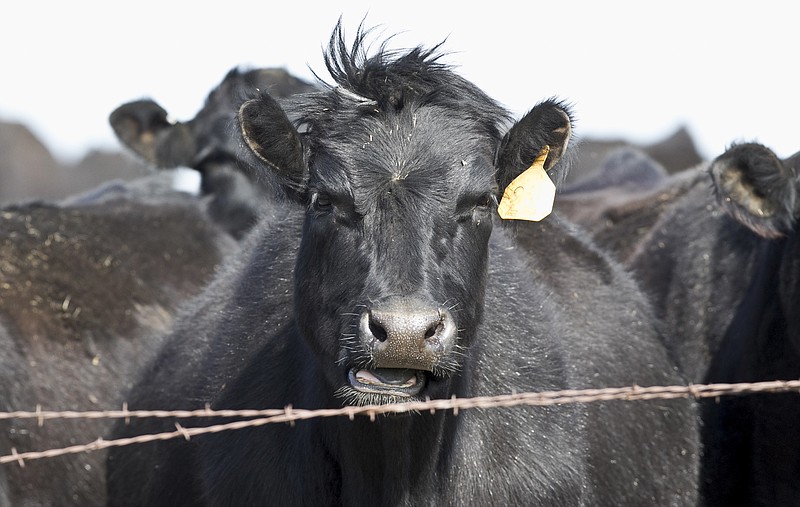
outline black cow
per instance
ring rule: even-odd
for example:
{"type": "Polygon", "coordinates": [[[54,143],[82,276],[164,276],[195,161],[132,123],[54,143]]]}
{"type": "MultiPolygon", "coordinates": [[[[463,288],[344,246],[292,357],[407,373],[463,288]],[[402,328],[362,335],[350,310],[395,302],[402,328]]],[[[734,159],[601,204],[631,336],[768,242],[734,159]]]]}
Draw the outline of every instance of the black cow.
{"type": "MultiPolygon", "coordinates": [[[[766,219],[756,221],[732,204],[753,192],[759,192],[758,182],[749,176],[738,183],[740,188],[727,183],[730,190],[719,189],[717,193],[711,175],[725,167],[729,160],[743,154],[755,157],[767,148],[754,143],[733,146],[713,161],[647,184],[622,186],[616,183],[587,192],[560,194],[556,201],[556,212],[577,223],[591,234],[596,243],[610,251],[632,270],[654,301],[656,310],[676,332],[669,335],[680,341],[678,350],[682,365],[692,382],[705,380],[710,362],[732,317],[734,311],[751,278],[758,236],[774,238],[792,228],[766,219]]],[[[623,152],[610,159],[592,179],[601,180],[603,171],[612,171],[612,180],[619,181],[618,174],[627,173],[632,180],[643,174],[651,175],[658,164],[640,152],[623,152]]],[[[789,170],[763,164],[745,167],[749,171],[766,170],[769,177],[779,182],[778,189],[793,198],[793,187],[784,175],[789,170]]],[[[790,168],[793,158],[786,161],[790,168]]]]}
{"type": "MultiPolygon", "coordinates": [[[[132,185],[127,193],[120,187],[76,200],[74,204],[25,203],[0,209],[0,405],[0,411],[33,410],[39,405],[46,410],[100,410],[120,408],[135,371],[158,350],[159,337],[170,329],[177,304],[200,290],[223,258],[237,248],[233,239],[208,218],[205,206],[192,196],[168,191],[163,184],[151,183],[160,193],[144,195],[132,185]]],[[[105,451],[26,461],[24,468],[15,463],[0,465],[0,506],[105,506],[105,451]]],[[[48,420],[40,427],[36,420],[18,419],[0,423],[0,455],[37,451],[88,443],[107,435],[110,419],[48,420]]]]}
{"type": "MultiPolygon", "coordinates": [[[[795,224],[799,214],[797,200],[800,153],[782,161],[763,145],[750,143],[732,147],[712,163],[709,169],[715,192],[709,191],[706,180],[679,201],[659,221],[646,244],[630,263],[649,287],[659,287],[655,304],[676,331],[674,336],[682,339],[677,350],[693,377],[708,382],[740,382],[800,379],[800,328],[796,313],[798,281],[797,266],[800,255],[795,224]],[[675,274],[684,272],[691,281],[681,280],[675,274]],[[717,200],[719,208],[708,210],[717,200]]],[[[705,439],[704,486],[709,505],[800,505],[800,442],[794,429],[800,412],[800,401],[795,394],[781,395],[750,395],[743,398],[704,404],[705,439]]]]}
{"type": "MultiPolygon", "coordinates": [[[[267,171],[278,177],[296,202],[258,225],[240,254],[186,311],[162,352],[129,395],[130,408],[279,408],[288,405],[310,409],[568,388],[682,383],[645,299],[622,269],[556,217],[537,224],[502,225],[495,212],[501,189],[532,162],[545,145],[551,148],[545,167],[556,181],[564,175],[561,160],[571,133],[570,111],[556,99],[542,102],[509,128],[510,117],[497,103],[439,62],[438,48],[366,54],[364,30],[348,48],[339,23],[331,38],[325,60],[336,85],[298,100],[296,127],[269,94],[245,102],[239,113],[243,138],[267,171]],[[532,256],[514,242],[514,227],[535,235],[542,249],[532,256]]],[[[422,413],[381,417],[321,419],[117,448],[109,453],[109,505],[693,505],[697,495],[698,432],[693,401],[681,399],[473,411],[422,413]]],[[[119,423],[114,437],[175,430],[175,421],[133,420],[119,423]]],[[[213,421],[179,420],[184,428],[213,421]]]]}
{"type": "MultiPolygon", "coordinates": [[[[599,242],[617,250],[654,300],[657,313],[671,329],[678,361],[694,383],[788,380],[800,378],[800,324],[796,316],[799,253],[796,226],[800,213],[797,200],[800,153],[782,161],[761,143],[736,144],[710,163],[668,178],[650,193],[634,194],[589,214],[574,213],[580,200],[590,207],[589,194],[569,196],[574,200],[565,210],[572,218],[583,219],[599,242]]],[[[795,394],[764,394],[703,402],[704,430],[703,488],[706,505],[800,505],[800,441],[793,430],[800,414],[800,401],[795,394]]]]}
{"type": "MultiPolygon", "coordinates": [[[[800,189],[800,152],[783,161],[765,146],[753,143],[734,147],[718,159],[710,169],[718,202],[737,223],[736,247],[744,249],[729,266],[731,278],[740,273],[747,273],[747,285],[708,369],[708,381],[731,382],[752,382],[778,379],[793,380],[800,378],[800,321],[797,310],[800,282],[800,240],[796,224],[800,214],[797,194],[800,189]]],[[[800,413],[800,398],[795,394],[752,395],[718,404],[707,404],[704,409],[710,451],[707,482],[715,487],[708,492],[718,505],[800,505],[800,440],[797,436],[796,426],[800,413]]],[[[721,290],[727,290],[727,280],[717,284],[721,290]]]]}
{"type": "Polygon", "coordinates": [[[239,156],[241,148],[234,134],[236,109],[244,97],[258,90],[265,90],[277,98],[286,98],[295,93],[313,91],[316,87],[293,76],[284,70],[271,68],[244,70],[234,67],[217,87],[210,92],[203,107],[192,120],[184,122],[173,122],[168,117],[167,111],[151,99],[143,99],[123,104],[110,114],[109,121],[119,140],[143,160],[159,168],[189,167],[201,172],[201,193],[212,196],[209,208],[213,218],[223,225],[235,237],[240,238],[251,228],[264,204],[270,202],[270,191],[262,186],[255,185],[248,179],[253,176],[249,168],[243,166],[239,156]]]}

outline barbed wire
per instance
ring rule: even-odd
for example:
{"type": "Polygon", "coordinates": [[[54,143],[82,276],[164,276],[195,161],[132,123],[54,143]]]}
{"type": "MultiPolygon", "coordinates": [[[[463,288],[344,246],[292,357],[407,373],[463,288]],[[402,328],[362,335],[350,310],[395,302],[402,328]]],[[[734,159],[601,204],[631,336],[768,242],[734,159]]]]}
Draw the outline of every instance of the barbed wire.
{"type": "Polygon", "coordinates": [[[352,420],[357,416],[368,416],[373,422],[378,415],[444,410],[452,410],[456,416],[460,410],[478,408],[505,408],[517,406],[542,406],[603,401],[662,400],[691,397],[698,399],[747,394],[800,392],[800,380],[746,383],[724,383],[642,387],[635,385],[629,387],[514,393],[504,395],[441,399],[381,405],[351,406],[335,409],[295,409],[290,405],[282,409],[246,410],[212,410],[209,405],[200,410],[128,410],[126,403],[121,410],[95,411],[44,411],[38,405],[35,411],[0,412],[0,420],[21,419],[37,419],[40,426],[47,420],[64,419],[90,419],[109,418],[113,419],[154,418],[242,417],[251,419],[209,426],[185,427],[176,422],[174,431],[110,440],[100,438],[90,443],[55,449],[18,453],[14,447],[9,455],[0,456],[0,464],[16,462],[24,468],[25,461],[93,451],[109,448],[183,437],[187,440],[194,436],[259,426],[274,423],[288,423],[315,418],[346,416],[352,420]]]}

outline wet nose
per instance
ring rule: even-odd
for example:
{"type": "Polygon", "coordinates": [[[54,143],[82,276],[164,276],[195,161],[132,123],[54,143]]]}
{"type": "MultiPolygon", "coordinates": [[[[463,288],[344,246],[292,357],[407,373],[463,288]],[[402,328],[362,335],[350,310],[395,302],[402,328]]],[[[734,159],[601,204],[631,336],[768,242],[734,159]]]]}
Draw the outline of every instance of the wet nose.
{"type": "Polygon", "coordinates": [[[407,368],[423,370],[431,370],[439,358],[451,351],[455,343],[456,327],[454,319],[448,310],[413,299],[403,298],[389,301],[376,305],[361,315],[359,332],[362,343],[371,353],[377,368],[407,368]]]}

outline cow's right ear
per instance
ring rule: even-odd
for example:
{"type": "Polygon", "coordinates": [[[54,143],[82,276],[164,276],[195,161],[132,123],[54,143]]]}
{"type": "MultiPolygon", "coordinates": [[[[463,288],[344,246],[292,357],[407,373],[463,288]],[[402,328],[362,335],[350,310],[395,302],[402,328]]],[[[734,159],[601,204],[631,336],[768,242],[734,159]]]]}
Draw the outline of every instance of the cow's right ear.
{"type": "Polygon", "coordinates": [[[258,159],[276,176],[278,181],[290,195],[302,195],[306,186],[307,172],[303,149],[298,133],[278,103],[265,92],[257,98],[246,102],[239,108],[238,121],[244,142],[258,159]]]}
{"type": "Polygon", "coordinates": [[[713,161],[709,168],[718,202],[733,218],[759,235],[768,238],[776,238],[790,231],[795,220],[796,198],[798,181],[796,166],[798,155],[782,162],[769,148],[757,143],[747,143],[733,146],[713,161]]]}
{"type": "Polygon", "coordinates": [[[166,111],[153,100],[144,99],[123,104],[113,111],[109,117],[109,123],[120,141],[146,162],[161,168],[170,168],[190,165],[196,149],[189,127],[183,123],[170,121],[166,111]]]}

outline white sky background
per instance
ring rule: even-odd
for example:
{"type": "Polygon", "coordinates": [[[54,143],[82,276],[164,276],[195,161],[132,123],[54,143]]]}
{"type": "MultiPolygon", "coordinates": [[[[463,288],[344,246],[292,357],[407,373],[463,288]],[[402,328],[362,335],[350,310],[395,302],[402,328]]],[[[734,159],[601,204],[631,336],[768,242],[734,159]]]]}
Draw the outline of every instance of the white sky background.
{"type": "Polygon", "coordinates": [[[578,137],[622,137],[637,142],[651,142],[667,135],[680,125],[688,126],[704,156],[713,158],[734,141],[760,141],[785,158],[800,149],[800,91],[798,69],[800,41],[796,3],[774,0],[713,2],[700,0],[676,0],[661,3],[638,1],[474,1],[444,2],[409,0],[387,2],[298,0],[260,1],[226,0],[217,3],[161,0],[126,2],[76,0],[33,2],[6,2],[0,9],[0,120],[22,122],[31,128],[60,159],[78,159],[88,148],[119,148],[107,120],[109,113],[124,102],[145,97],[155,99],[177,119],[188,120],[200,109],[208,93],[233,66],[284,67],[300,78],[313,79],[308,65],[326,78],[321,49],[340,15],[351,37],[362,19],[386,36],[400,32],[391,47],[431,46],[445,39],[446,62],[519,116],[546,97],[556,96],[573,104],[578,137]]]}

